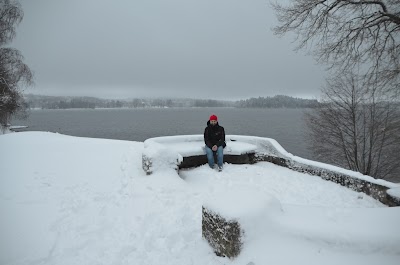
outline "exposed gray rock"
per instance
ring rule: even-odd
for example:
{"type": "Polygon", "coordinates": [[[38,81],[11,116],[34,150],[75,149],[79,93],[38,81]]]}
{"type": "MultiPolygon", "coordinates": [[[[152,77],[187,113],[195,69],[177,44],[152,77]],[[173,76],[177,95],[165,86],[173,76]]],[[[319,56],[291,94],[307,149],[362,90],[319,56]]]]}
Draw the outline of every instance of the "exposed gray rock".
{"type": "Polygon", "coordinates": [[[202,213],[202,232],[203,238],[205,238],[214,250],[216,255],[224,257],[234,258],[239,255],[242,247],[242,237],[244,232],[241,228],[240,224],[235,220],[227,220],[218,214],[204,207],[203,206],[202,213]]]}
{"type": "Polygon", "coordinates": [[[150,158],[145,155],[142,155],[142,167],[144,171],[145,171],[147,175],[150,175],[152,173],[151,169],[152,165],[152,162],[150,158]]]}
{"type": "MultiPolygon", "coordinates": [[[[254,164],[255,162],[255,153],[245,153],[247,154],[235,155],[224,155],[224,162],[232,164],[254,164]]],[[[203,165],[207,163],[207,158],[205,154],[203,155],[193,156],[183,157],[183,161],[179,165],[180,169],[184,168],[188,168],[197,167],[203,165]]],[[[217,161],[216,156],[214,160],[216,163],[217,161]]]]}

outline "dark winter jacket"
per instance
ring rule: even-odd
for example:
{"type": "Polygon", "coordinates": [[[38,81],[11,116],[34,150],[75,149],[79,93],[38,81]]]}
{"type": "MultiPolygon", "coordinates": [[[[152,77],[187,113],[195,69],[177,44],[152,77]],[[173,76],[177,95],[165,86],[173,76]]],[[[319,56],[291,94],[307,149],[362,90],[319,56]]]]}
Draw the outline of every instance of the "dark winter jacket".
{"type": "Polygon", "coordinates": [[[204,131],[204,140],[206,145],[210,148],[215,145],[224,147],[226,146],[225,139],[225,132],[223,127],[218,124],[214,125],[214,126],[210,124],[210,121],[207,121],[207,126],[204,131]]]}

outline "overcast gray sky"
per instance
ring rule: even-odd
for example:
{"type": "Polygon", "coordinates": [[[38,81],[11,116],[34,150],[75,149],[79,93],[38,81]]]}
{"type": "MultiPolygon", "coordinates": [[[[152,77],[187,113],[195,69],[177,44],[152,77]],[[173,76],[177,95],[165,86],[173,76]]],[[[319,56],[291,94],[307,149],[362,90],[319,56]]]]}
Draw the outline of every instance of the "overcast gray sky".
{"type": "Polygon", "coordinates": [[[283,94],[292,96],[314,98],[318,96],[325,74],[311,56],[305,56],[306,51],[293,52],[294,45],[290,37],[279,38],[273,35],[271,29],[277,22],[267,0],[34,0],[20,0],[24,11],[24,19],[17,29],[17,36],[11,45],[23,52],[26,62],[35,73],[35,87],[26,90],[27,93],[58,95],[95,96],[109,98],[146,97],[175,97],[235,99],[283,94]]]}

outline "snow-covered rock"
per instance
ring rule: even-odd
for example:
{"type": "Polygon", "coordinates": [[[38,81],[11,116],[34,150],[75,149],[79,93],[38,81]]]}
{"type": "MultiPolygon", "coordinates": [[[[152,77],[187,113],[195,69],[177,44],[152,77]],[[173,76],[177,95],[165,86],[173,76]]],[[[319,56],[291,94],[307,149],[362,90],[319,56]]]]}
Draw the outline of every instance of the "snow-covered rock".
{"type": "Polygon", "coordinates": [[[396,187],[398,188],[392,188],[387,190],[387,194],[390,196],[396,201],[400,204],[400,187],[396,187]]]}
{"type": "MultiPolygon", "coordinates": [[[[327,164],[310,160],[295,156],[287,152],[275,139],[252,136],[234,135],[226,135],[227,146],[224,150],[224,157],[229,158],[230,155],[240,156],[244,154],[249,154],[249,156],[243,157],[237,162],[234,160],[228,161],[232,163],[253,163],[259,161],[267,161],[293,170],[318,176],[324,179],[347,187],[358,192],[363,192],[389,206],[400,206],[400,201],[393,196],[388,196],[386,191],[391,188],[399,187],[399,185],[383,180],[377,180],[369,176],[365,176],[360,173],[327,164]]],[[[191,166],[198,166],[206,163],[203,135],[180,135],[176,136],[171,136],[151,138],[144,142],[144,148],[142,165],[146,173],[149,174],[162,168],[158,165],[170,165],[170,168],[178,169],[182,163],[191,166]],[[196,161],[188,161],[188,157],[190,159],[194,158],[196,161]]]]}
{"type": "Polygon", "coordinates": [[[220,256],[226,256],[230,258],[234,258],[239,255],[242,248],[243,242],[245,242],[247,237],[252,239],[256,238],[260,231],[273,222],[276,217],[282,213],[282,206],[278,199],[270,194],[258,192],[248,189],[240,189],[223,191],[208,198],[203,205],[202,218],[202,232],[203,236],[213,248],[216,254],[220,256]]]}
{"type": "MultiPolygon", "coordinates": [[[[204,156],[205,158],[205,147],[204,140],[202,135],[181,135],[175,136],[159,137],[147,139],[144,143],[143,160],[142,162],[143,168],[147,174],[154,172],[160,169],[160,165],[169,165],[175,169],[181,164],[185,157],[204,156]]],[[[234,137],[227,136],[227,145],[224,149],[224,156],[239,156],[245,154],[254,154],[257,146],[253,144],[233,139],[234,137]]],[[[205,163],[205,159],[202,163],[205,163]]]]}

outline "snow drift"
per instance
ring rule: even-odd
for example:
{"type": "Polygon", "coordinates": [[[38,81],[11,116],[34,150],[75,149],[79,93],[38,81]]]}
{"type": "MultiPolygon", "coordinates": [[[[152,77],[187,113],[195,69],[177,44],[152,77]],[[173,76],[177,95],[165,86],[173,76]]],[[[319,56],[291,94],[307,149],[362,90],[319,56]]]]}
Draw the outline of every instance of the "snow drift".
{"type": "Polygon", "coordinates": [[[400,259],[400,236],[397,231],[400,218],[400,208],[386,206],[366,195],[316,177],[264,162],[251,165],[225,165],[223,172],[216,172],[205,166],[179,172],[180,176],[167,165],[160,165],[160,169],[148,177],[143,170],[141,162],[144,146],[143,142],[135,142],[73,137],[58,134],[38,132],[9,133],[0,137],[0,235],[0,264],[78,264],[86,265],[95,264],[241,264],[397,264],[400,259]],[[238,192],[238,201],[247,200],[242,191],[253,191],[258,194],[268,194],[276,198],[283,211],[269,211],[269,221],[261,222],[244,239],[243,252],[234,260],[217,257],[202,236],[201,227],[201,210],[210,198],[216,198],[229,190],[238,192]]]}

